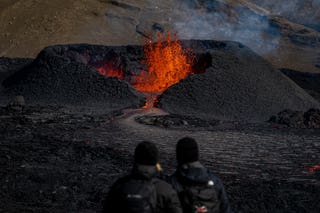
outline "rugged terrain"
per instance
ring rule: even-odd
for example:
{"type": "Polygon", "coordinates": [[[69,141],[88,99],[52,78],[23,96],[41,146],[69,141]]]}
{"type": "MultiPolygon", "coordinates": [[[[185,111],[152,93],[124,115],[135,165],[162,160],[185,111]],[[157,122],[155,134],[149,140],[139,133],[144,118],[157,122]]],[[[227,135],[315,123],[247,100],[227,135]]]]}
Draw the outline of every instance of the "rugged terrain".
{"type": "MultiPolygon", "coordinates": [[[[204,119],[234,120],[238,121],[259,122],[267,121],[271,116],[285,109],[306,111],[311,108],[319,108],[319,103],[305,91],[265,60],[245,46],[237,42],[201,40],[186,40],[180,42],[183,48],[192,52],[192,60],[190,64],[195,73],[166,89],[158,98],[158,107],[175,114],[186,115],[204,119]]],[[[26,65],[3,81],[3,91],[0,96],[9,100],[15,96],[23,95],[29,104],[62,104],[98,106],[117,109],[130,108],[138,108],[144,105],[145,101],[144,95],[135,89],[138,83],[135,77],[145,70],[143,46],[134,45],[122,46],[113,46],[91,45],[81,44],[83,45],[57,45],[46,48],[40,52],[35,60],[30,65],[28,60],[22,60],[26,65]],[[105,66],[108,73],[111,69],[123,74],[120,79],[113,77],[107,77],[97,70],[105,66]]],[[[1,72],[4,77],[17,68],[16,61],[5,58],[0,59],[0,64],[4,64],[1,72]],[[11,70],[6,68],[8,63],[13,63],[11,70]]]]}
{"type": "Polygon", "coordinates": [[[287,18],[292,21],[301,24],[305,25],[320,31],[320,0],[289,0],[277,1],[267,0],[269,1],[263,0],[248,0],[264,8],[274,14],[280,15],[287,18]]]}
{"type": "MultiPolygon", "coordinates": [[[[220,176],[224,183],[234,212],[319,212],[320,182],[320,114],[319,107],[320,35],[316,27],[286,14],[278,14],[263,1],[227,0],[170,0],[166,1],[130,0],[63,0],[42,1],[36,0],[0,0],[0,196],[0,212],[99,212],[109,187],[116,179],[131,170],[133,153],[136,144],[143,140],[150,140],[156,143],[160,150],[164,174],[171,174],[176,166],[174,148],[177,140],[185,136],[194,137],[199,142],[202,162],[220,176]],[[194,74],[171,86],[158,97],[157,108],[142,109],[146,95],[134,89],[134,76],[145,69],[143,44],[148,40],[156,41],[158,32],[177,32],[182,41],[183,48],[192,50],[192,69],[194,74]],[[100,68],[123,72],[123,78],[107,77],[100,68]]],[[[304,11],[309,7],[298,7],[295,11],[304,11]]]]}
{"type": "MultiPolygon", "coordinates": [[[[202,162],[221,177],[225,185],[233,209],[237,212],[317,212],[320,208],[318,200],[320,183],[319,170],[314,169],[320,162],[320,129],[310,129],[297,125],[295,118],[291,119],[289,113],[289,123],[279,122],[269,123],[265,122],[251,123],[241,121],[226,121],[205,117],[170,114],[159,109],[126,109],[107,107],[98,105],[87,108],[83,105],[65,106],[51,105],[49,101],[41,106],[28,103],[39,89],[29,86],[40,81],[48,80],[47,75],[62,83],[71,79],[82,82],[83,73],[91,73],[95,80],[102,78],[110,83],[114,81],[122,83],[120,87],[128,88],[128,84],[116,79],[102,76],[89,67],[105,57],[99,57],[99,53],[110,56],[109,52],[120,53],[129,49],[133,53],[136,48],[80,45],[70,45],[46,48],[33,63],[28,59],[1,59],[1,75],[4,82],[12,81],[13,88],[27,88],[25,95],[29,95],[26,106],[9,106],[0,108],[0,157],[1,161],[0,182],[0,212],[99,212],[109,187],[117,178],[130,171],[132,164],[132,154],[136,144],[142,140],[150,140],[156,143],[161,153],[161,161],[166,174],[173,172],[175,165],[174,147],[177,140],[185,136],[195,137],[200,145],[202,162]],[[87,63],[81,62],[83,69],[75,76],[73,70],[75,59],[79,59],[79,50],[87,53],[87,63]],[[61,63],[63,70],[57,73],[55,65],[61,63]],[[30,78],[31,84],[22,80],[30,78]],[[59,51],[68,48],[74,51],[59,51]]],[[[217,62],[212,62],[210,69],[237,67],[244,67],[242,75],[246,75],[247,66],[243,66],[245,61],[239,64],[232,60],[235,55],[239,57],[256,57],[256,66],[264,68],[265,76],[277,76],[275,82],[281,79],[291,90],[279,90],[287,95],[294,95],[293,90],[299,91],[303,98],[314,101],[308,94],[255,54],[243,46],[233,42],[226,43],[211,41],[202,41],[202,45],[194,45],[198,47],[215,47],[213,52],[223,57],[217,62]],[[236,54],[239,50],[248,54],[236,54]]],[[[200,77],[208,73],[202,73],[190,77],[177,84],[171,91],[182,86],[191,79],[200,77]]],[[[232,88],[239,81],[230,79],[223,84],[232,88]]],[[[210,61],[206,49],[199,48],[205,51],[197,56],[210,61]]],[[[52,87],[49,82],[44,88],[51,88],[59,94],[59,87],[52,87]]],[[[83,90],[74,90],[68,94],[75,97],[83,90]]],[[[196,80],[189,86],[201,89],[196,80]]],[[[292,74],[296,79],[308,79],[303,76],[292,74]]],[[[103,87],[94,91],[99,94],[103,91],[103,87]]],[[[245,100],[245,105],[250,104],[251,98],[245,100]]],[[[211,77],[206,79],[216,79],[215,75],[209,73],[211,77]]],[[[133,60],[130,66],[141,62],[133,60]]],[[[121,60],[131,58],[130,53],[121,60]]],[[[284,119],[281,113],[277,119],[284,119]]],[[[252,87],[242,87],[254,91],[252,87]]],[[[318,87],[308,87],[312,91],[318,87]]],[[[319,112],[316,118],[319,123],[319,112]]],[[[127,90],[119,90],[126,94],[127,90]]],[[[201,63],[195,63],[201,68],[201,63]]],[[[191,101],[190,96],[185,96],[191,101]]]]}
{"type": "Polygon", "coordinates": [[[245,44],[280,68],[288,68],[308,72],[319,72],[319,43],[320,33],[314,29],[305,25],[301,25],[278,16],[268,10],[244,0],[223,0],[219,1],[199,0],[192,0],[184,1],[180,0],[158,1],[138,0],[140,1],[122,0],[115,1],[107,0],[85,0],[75,1],[67,0],[39,1],[35,0],[17,1],[0,0],[0,25],[1,31],[0,56],[19,57],[35,57],[42,48],[55,44],[76,43],[84,43],[110,45],[143,44],[148,36],[152,35],[152,28],[156,26],[176,32],[181,39],[207,39],[234,40],[245,44]]]}
{"type": "Polygon", "coordinates": [[[0,212],[97,212],[102,208],[101,203],[108,190],[109,186],[120,176],[130,171],[132,164],[132,156],[135,145],[142,140],[148,139],[155,142],[160,149],[161,161],[167,175],[174,170],[175,163],[174,147],[177,140],[184,136],[194,137],[199,141],[202,162],[222,178],[229,196],[233,209],[237,212],[316,212],[320,209],[318,200],[319,196],[320,177],[318,172],[312,172],[309,168],[319,163],[320,144],[319,140],[320,134],[319,130],[305,129],[294,129],[272,124],[253,125],[234,123],[209,123],[199,120],[195,126],[185,124],[178,128],[173,127],[158,127],[151,125],[139,124],[136,119],[146,116],[162,116],[164,112],[157,110],[127,110],[122,113],[112,112],[101,114],[87,114],[71,109],[59,107],[34,107],[29,106],[20,111],[0,108],[0,147],[1,169],[0,212]]]}

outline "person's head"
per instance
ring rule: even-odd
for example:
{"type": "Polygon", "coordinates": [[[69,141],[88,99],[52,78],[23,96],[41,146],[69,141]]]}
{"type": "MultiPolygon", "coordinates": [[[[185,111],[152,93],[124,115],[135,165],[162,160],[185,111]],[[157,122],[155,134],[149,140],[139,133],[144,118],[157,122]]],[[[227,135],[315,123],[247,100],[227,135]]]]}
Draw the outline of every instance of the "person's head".
{"type": "Polygon", "coordinates": [[[157,148],[154,143],[148,141],[144,141],[140,143],[139,143],[135,149],[134,158],[134,160],[135,164],[144,165],[156,166],[157,162],[158,164],[159,153],[157,148]]]}
{"type": "Polygon", "coordinates": [[[199,160],[199,150],[197,142],[193,138],[189,137],[184,137],[177,142],[176,149],[176,157],[179,165],[180,165],[197,161],[199,160]]]}

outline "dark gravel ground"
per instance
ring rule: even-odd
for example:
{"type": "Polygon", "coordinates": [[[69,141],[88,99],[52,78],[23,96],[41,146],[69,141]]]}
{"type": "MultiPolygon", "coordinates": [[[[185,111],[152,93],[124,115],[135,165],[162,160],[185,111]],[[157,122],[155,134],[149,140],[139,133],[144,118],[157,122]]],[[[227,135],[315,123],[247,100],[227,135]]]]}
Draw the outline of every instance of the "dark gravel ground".
{"type": "MultiPolygon", "coordinates": [[[[148,139],[157,143],[161,153],[162,164],[166,174],[172,173],[175,166],[174,143],[180,138],[186,136],[195,137],[199,142],[203,163],[218,174],[224,181],[234,212],[319,212],[320,182],[319,172],[314,174],[307,170],[314,165],[320,165],[320,130],[292,128],[275,123],[244,123],[244,120],[251,120],[269,118],[268,113],[277,113],[289,106],[304,108],[317,103],[301,89],[260,57],[239,43],[211,41],[183,41],[184,48],[193,48],[197,59],[192,68],[201,74],[192,76],[167,90],[162,96],[161,105],[170,112],[180,111],[171,115],[159,110],[121,109],[140,106],[144,98],[125,82],[114,78],[106,78],[93,69],[107,65],[124,71],[126,80],[130,82],[130,77],[143,68],[141,46],[112,47],[93,45],[58,45],[44,49],[35,60],[0,58],[0,78],[1,82],[5,79],[1,93],[9,96],[24,95],[28,104],[42,100],[46,100],[43,106],[29,106],[13,109],[0,107],[0,212],[98,212],[110,185],[120,176],[130,171],[133,150],[138,142],[148,139]],[[79,104],[72,107],[47,106],[65,101],[79,104]],[[225,121],[217,120],[220,116],[239,121],[225,121]],[[191,91],[183,92],[184,85],[190,85],[191,91]],[[195,99],[194,108],[186,109],[195,99]],[[198,116],[204,111],[206,120],[198,116]],[[93,107],[85,106],[89,99],[93,107]],[[220,104],[217,110],[215,100],[220,104]],[[219,100],[219,95],[225,98],[219,100]],[[209,67],[208,72],[202,73],[209,67]]],[[[8,102],[1,100],[2,104],[8,102]]]]}
{"type": "MultiPolygon", "coordinates": [[[[0,129],[1,163],[1,198],[0,212],[80,212],[93,211],[99,208],[99,203],[103,195],[103,190],[113,179],[115,175],[121,172],[125,162],[120,151],[107,146],[102,146],[92,141],[75,139],[74,135],[76,132],[98,127],[119,112],[112,112],[100,115],[80,114],[65,111],[58,107],[28,107],[20,112],[4,109],[0,109],[1,119],[0,129]],[[113,174],[108,173],[113,170],[113,174]]],[[[112,128],[109,133],[112,134],[112,128]]]]}
{"type": "MultiPolygon", "coordinates": [[[[0,108],[0,212],[98,212],[101,208],[101,202],[109,187],[117,178],[131,169],[132,152],[136,144],[145,138],[156,142],[160,150],[163,167],[167,173],[172,172],[175,165],[174,152],[175,140],[187,135],[197,138],[199,142],[203,163],[217,173],[222,179],[225,184],[233,209],[237,212],[319,212],[320,182],[319,175],[308,172],[308,168],[316,164],[320,164],[320,131],[315,129],[296,129],[274,124],[250,124],[230,123],[226,124],[212,123],[209,127],[205,122],[200,128],[189,126],[185,128],[161,127],[137,123],[140,117],[160,114],[155,110],[126,110],[121,113],[117,111],[101,114],[83,113],[65,108],[55,107],[27,107],[21,111],[14,111],[0,108]]],[[[201,120],[193,119],[199,124],[201,120]]],[[[170,122],[172,117],[166,116],[170,122]]]]}

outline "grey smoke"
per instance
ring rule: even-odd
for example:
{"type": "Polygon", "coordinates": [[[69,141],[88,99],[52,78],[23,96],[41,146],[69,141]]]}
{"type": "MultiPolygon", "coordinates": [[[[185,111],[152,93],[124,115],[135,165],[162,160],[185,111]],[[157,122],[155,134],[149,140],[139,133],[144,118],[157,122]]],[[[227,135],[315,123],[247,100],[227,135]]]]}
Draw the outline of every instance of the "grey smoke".
{"type": "Polygon", "coordinates": [[[273,12],[279,15],[287,14],[291,13],[291,15],[295,15],[298,11],[309,9],[311,16],[313,13],[313,16],[307,18],[313,19],[316,14],[316,11],[319,11],[320,4],[320,0],[284,0],[280,1],[270,0],[248,0],[250,1],[267,8],[271,10],[271,12],[273,12]]]}
{"type": "Polygon", "coordinates": [[[282,1],[276,0],[247,0],[259,5],[270,11],[271,13],[285,17],[292,21],[309,26],[313,27],[318,30],[320,29],[320,0],[280,0],[282,1]]]}
{"type": "Polygon", "coordinates": [[[264,14],[259,14],[242,6],[231,7],[218,1],[198,1],[200,5],[180,4],[180,6],[174,9],[179,11],[181,15],[173,20],[174,31],[178,33],[180,39],[204,39],[227,40],[231,40],[240,42],[252,48],[253,50],[262,55],[267,55],[277,50],[279,43],[279,33],[277,29],[272,28],[264,14]]]}

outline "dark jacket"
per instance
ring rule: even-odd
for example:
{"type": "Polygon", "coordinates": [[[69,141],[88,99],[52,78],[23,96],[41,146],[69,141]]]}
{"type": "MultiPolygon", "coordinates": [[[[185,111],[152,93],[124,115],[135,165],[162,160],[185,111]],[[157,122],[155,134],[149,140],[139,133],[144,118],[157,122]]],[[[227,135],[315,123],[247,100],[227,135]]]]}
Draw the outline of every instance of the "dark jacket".
{"type": "Polygon", "coordinates": [[[156,193],[156,200],[157,198],[156,207],[156,213],[182,213],[182,210],[179,199],[176,192],[173,189],[170,184],[160,179],[156,178],[158,172],[155,166],[135,165],[131,173],[131,174],[119,179],[113,184],[105,201],[103,208],[103,213],[119,212],[119,208],[122,204],[117,200],[116,191],[117,186],[121,185],[129,179],[133,178],[141,180],[151,180],[155,187],[156,193]]]}
{"type": "MultiPolygon", "coordinates": [[[[173,175],[168,178],[168,181],[178,193],[179,196],[186,186],[201,184],[206,184],[210,181],[213,181],[213,185],[215,192],[217,200],[215,202],[217,203],[215,209],[212,211],[215,213],[231,213],[232,211],[223,185],[221,180],[210,171],[203,166],[198,161],[179,166],[173,175]]],[[[183,207],[186,205],[181,199],[181,204],[183,207]]]]}

